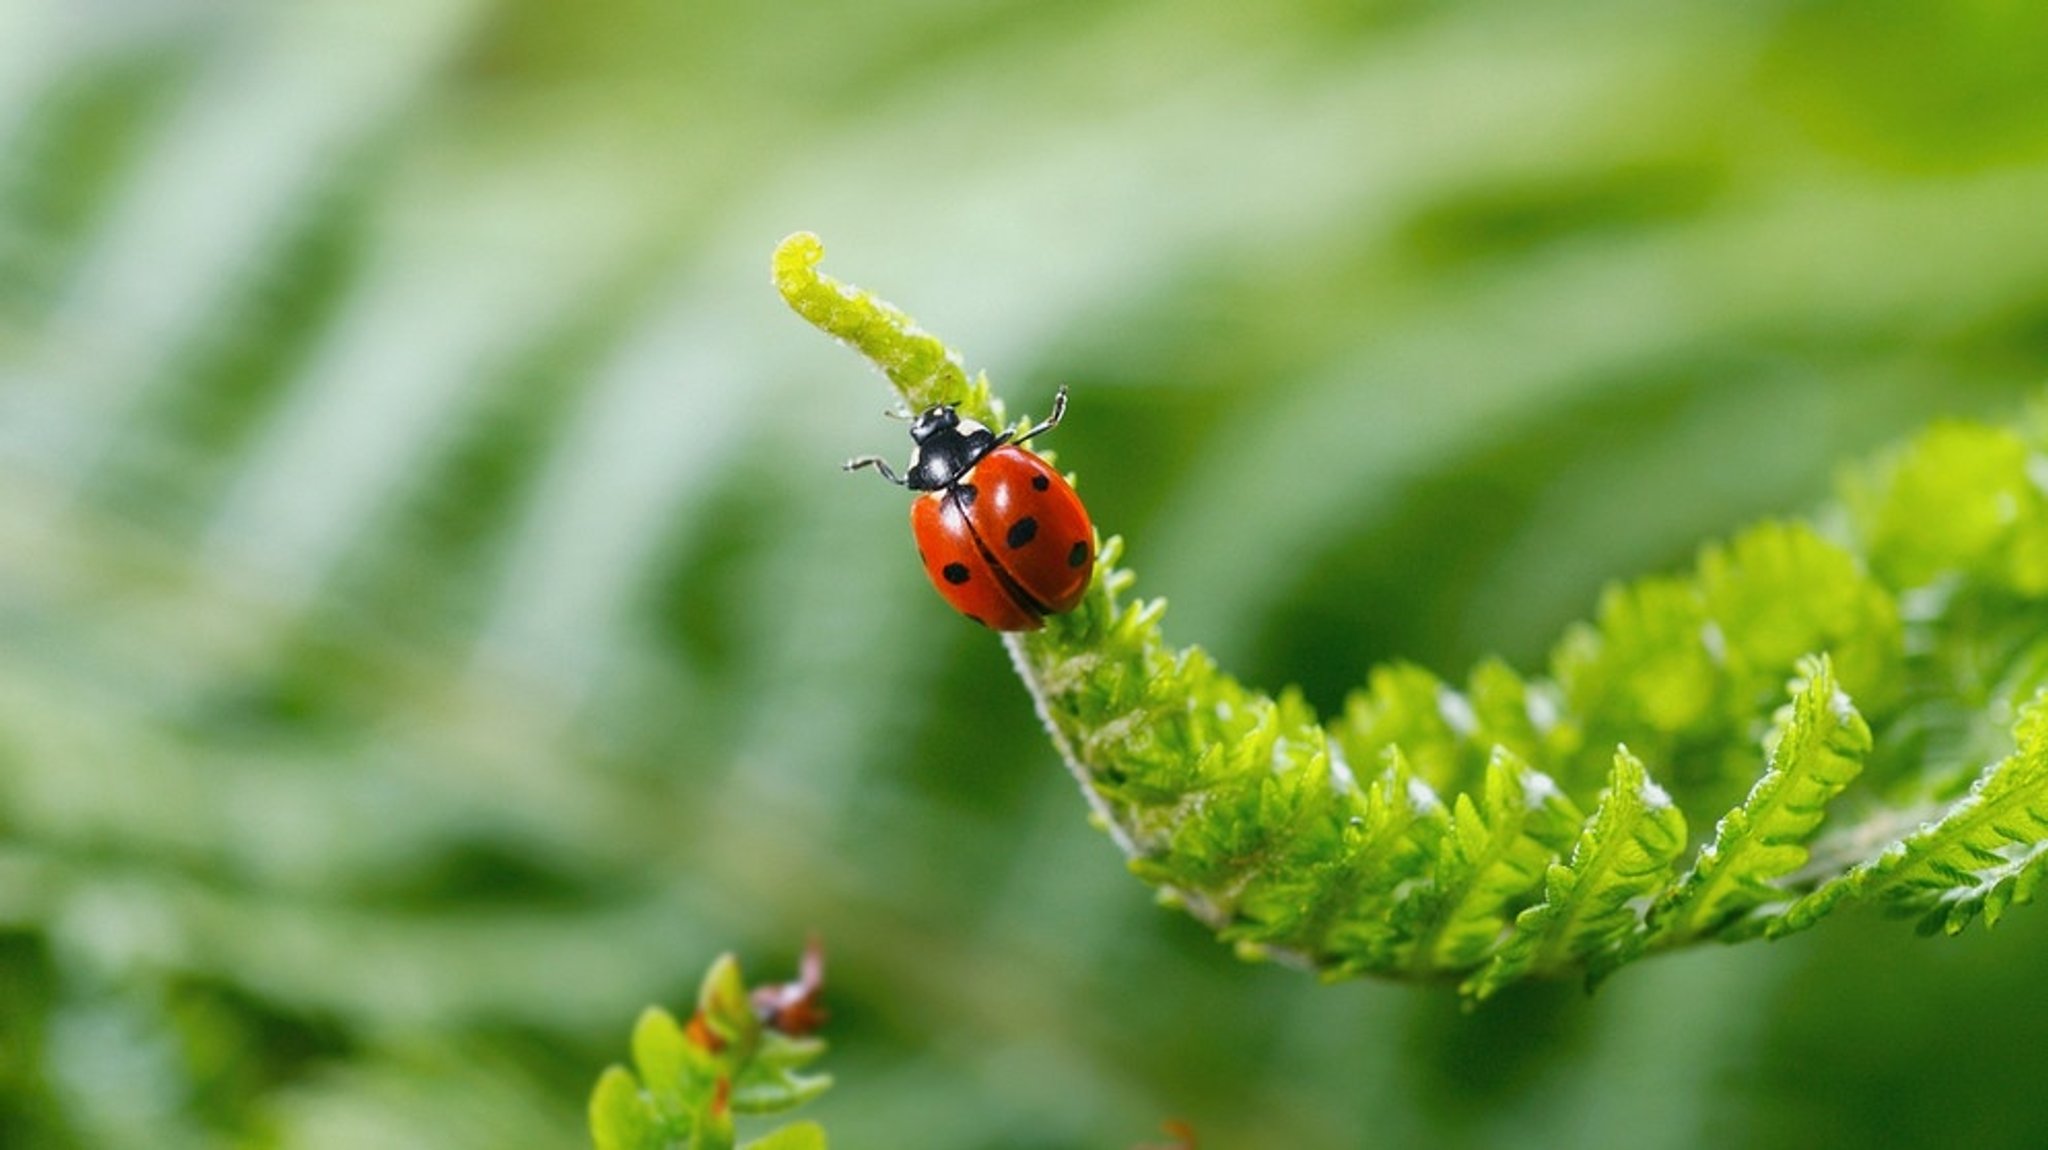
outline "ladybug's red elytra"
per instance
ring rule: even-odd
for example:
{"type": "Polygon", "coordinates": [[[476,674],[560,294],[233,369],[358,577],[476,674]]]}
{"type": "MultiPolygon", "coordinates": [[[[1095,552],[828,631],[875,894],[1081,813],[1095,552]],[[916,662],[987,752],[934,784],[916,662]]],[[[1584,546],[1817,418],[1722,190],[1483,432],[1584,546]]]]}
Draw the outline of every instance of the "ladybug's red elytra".
{"type": "Polygon", "coordinates": [[[996,631],[1039,630],[1045,617],[1074,609],[1090,582],[1095,555],[1093,526],[1076,492],[1055,469],[1020,445],[1058,425],[1065,414],[1067,391],[1061,387],[1048,418],[1021,434],[995,433],[981,423],[960,417],[954,405],[937,404],[918,414],[909,431],[915,445],[907,471],[900,476],[880,457],[864,456],[846,462],[847,471],[871,467],[892,483],[923,494],[912,504],[911,523],[920,558],[936,591],[961,614],[996,631]]]}

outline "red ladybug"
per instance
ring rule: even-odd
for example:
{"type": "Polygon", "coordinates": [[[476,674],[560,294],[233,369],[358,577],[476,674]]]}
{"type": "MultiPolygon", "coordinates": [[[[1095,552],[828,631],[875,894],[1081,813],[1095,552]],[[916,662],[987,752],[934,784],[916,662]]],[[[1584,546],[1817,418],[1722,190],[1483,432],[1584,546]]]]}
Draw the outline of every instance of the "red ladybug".
{"type": "Polygon", "coordinates": [[[912,504],[911,521],[920,557],[935,588],[954,608],[976,622],[999,631],[1037,630],[1046,616],[1073,610],[1089,584],[1094,562],[1094,532],[1079,496],[1057,471],[1020,445],[1060,424],[1066,405],[1066,388],[1059,389],[1049,418],[1019,435],[997,434],[976,421],[961,418],[952,404],[928,407],[914,421],[909,432],[915,445],[907,472],[899,477],[882,458],[870,455],[848,461],[846,470],[874,467],[888,481],[924,494],[912,504]]]}

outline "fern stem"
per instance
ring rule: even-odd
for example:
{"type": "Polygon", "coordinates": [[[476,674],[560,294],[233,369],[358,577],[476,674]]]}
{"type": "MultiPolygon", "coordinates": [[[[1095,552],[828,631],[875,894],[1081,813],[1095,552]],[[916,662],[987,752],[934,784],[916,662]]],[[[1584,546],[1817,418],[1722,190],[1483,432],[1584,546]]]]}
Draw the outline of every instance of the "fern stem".
{"type": "MultiPolygon", "coordinates": [[[[1094,820],[1108,835],[1127,860],[1139,857],[1140,849],[1130,830],[1119,821],[1115,810],[1096,787],[1088,769],[1077,756],[1072,744],[1053,717],[1049,695],[1042,677],[1033,661],[1022,633],[1011,632],[1002,637],[1015,671],[1032,700],[1034,708],[1056,751],[1089,805],[1094,820]]],[[[1222,924],[1190,904],[1189,910],[1208,925],[1216,927],[1222,924]]]]}

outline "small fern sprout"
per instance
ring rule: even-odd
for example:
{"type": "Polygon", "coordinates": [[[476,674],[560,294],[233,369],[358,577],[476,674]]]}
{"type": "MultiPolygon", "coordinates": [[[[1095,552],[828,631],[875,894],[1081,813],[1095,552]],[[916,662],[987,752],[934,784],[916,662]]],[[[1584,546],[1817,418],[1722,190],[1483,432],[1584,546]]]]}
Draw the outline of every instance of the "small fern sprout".
{"type": "Polygon", "coordinates": [[[798,980],[747,989],[734,956],[727,954],[715,961],[704,978],[695,1010],[684,1023],[660,1007],[649,1007],[636,1023],[631,1042],[633,1068],[614,1065],[601,1075],[590,1101],[589,1119],[595,1150],[825,1150],[824,1130],[810,1121],[786,1125],[743,1143],[737,1142],[737,1116],[782,1114],[815,1099],[831,1085],[830,1077],[802,1072],[824,1052],[824,1043],[811,1035],[822,1021],[823,949],[814,937],[803,957],[798,980]]]}

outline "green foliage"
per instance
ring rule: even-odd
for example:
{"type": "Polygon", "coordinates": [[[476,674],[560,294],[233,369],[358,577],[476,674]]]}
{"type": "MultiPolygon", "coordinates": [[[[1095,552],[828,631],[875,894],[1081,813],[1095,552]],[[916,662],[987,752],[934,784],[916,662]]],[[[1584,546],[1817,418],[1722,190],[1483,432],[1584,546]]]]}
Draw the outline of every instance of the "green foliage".
{"type": "Polygon", "coordinates": [[[1780,896],[1779,881],[1803,868],[1810,855],[1805,845],[1824,821],[1826,805],[1856,778],[1871,747],[1871,731],[1839,685],[1825,656],[1805,665],[1805,678],[1774,728],[1769,766],[1744,801],[1720,820],[1712,841],[1702,848],[1691,870],[1662,896],[1651,916],[1659,939],[1679,939],[1726,932],[1731,918],[1780,896]]]}
{"type": "MultiPolygon", "coordinates": [[[[1453,802],[1451,831],[1443,836],[1436,865],[1434,890],[1442,905],[1412,954],[1415,967],[1421,971],[1468,969],[1492,953],[1529,893],[1541,884],[1548,890],[1552,862],[1570,847],[1583,816],[1549,778],[1530,768],[1505,747],[1497,747],[1477,805],[1470,794],[1458,794],[1453,802]]],[[[1521,911],[1533,915],[1539,907],[1521,911]]]]}
{"type": "Polygon", "coordinates": [[[1639,906],[1669,883],[1674,862],[1686,843],[1686,821],[1667,793],[1651,781],[1640,760],[1623,748],[1616,752],[1609,781],[1591,818],[1586,821],[1567,862],[1552,862],[1542,875],[1542,902],[1521,913],[1483,971],[1465,985],[1465,992],[1481,1000],[1518,978],[1581,964],[1595,980],[1639,954],[1647,941],[1639,906]]]}
{"type": "Polygon", "coordinates": [[[1872,473],[1851,482],[1847,494],[1861,541],[1875,572],[1893,587],[1921,587],[1958,574],[2020,595],[2048,592],[2048,498],[2036,480],[2039,465],[2027,442],[2011,429],[1950,422],[1936,425],[1872,473]]]}
{"type": "MultiPolygon", "coordinates": [[[[1470,1018],[1403,984],[1245,976],[1191,919],[1155,913],[1087,825],[997,647],[948,617],[916,576],[892,492],[836,473],[839,459],[903,443],[870,369],[796,327],[758,265],[787,222],[814,218],[841,260],[999,376],[1015,415],[1071,384],[1076,416],[1051,440],[1185,643],[1259,689],[1291,682],[1362,781],[1385,763],[1345,729],[1346,691],[1395,656],[1437,673],[1486,729],[1590,812],[1613,756],[1564,720],[1548,646],[1615,575],[1690,571],[1690,548],[1754,516],[1809,508],[1836,465],[1933,419],[2009,411],[2048,375],[2048,42],[2035,5],[1494,3],[981,5],[362,0],[148,4],[0,3],[0,1146],[487,1150],[582,1143],[590,1086],[643,1003],[689,1001],[692,955],[762,954],[814,924],[832,938],[850,1003],[831,1051],[842,1084],[811,1111],[846,1145],[927,1145],[1100,1150],[1183,1112],[1211,1146],[1401,1146],[2048,1145],[2020,1051],[2048,1045],[2048,1010],[2028,1008],[2048,915],[2020,913],[1943,945],[1886,945],[1896,927],[1860,912],[1777,946],[1701,947],[1579,999],[1570,983],[1517,988],[1470,1018]],[[1522,672],[1490,696],[1468,668],[1489,650],[1522,672]]],[[[1986,582],[1948,579],[1900,596],[1909,656],[1893,710],[1850,688],[1880,738],[1811,845],[1810,875],[1834,874],[1938,816],[2007,753],[2041,613],[1986,582]]],[[[1755,779],[1773,681],[1715,801],[1623,733],[1705,836],[1755,779]]],[[[1445,806],[1479,788],[1487,747],[1450,740],[1456,783],[1403,747],[1445,806]]],[[[1868,561],[1855,519],[1828,516],[1823,534],[1868,561]]]]}
{"type": "MultiPolygon", "coordinates": [[[[2036,457],[2017,431],[1949,423],[1847,483],[1853,545],[1802,522],[1769,522],[1702,550],[1694,572],[1610,587],[1592,623],[1571,627],[1553,654],[1549,679],[1526,681],[1498,660],[1483,661],[1462,693],[1412,664],[1377,667],[1327,730],[1295,692],[1263,696],[1222,673],[1200,649],[1173,649],[1161,634],[1162,602],[1130,602],[1119,540],[1104,547],[1097,578],[1078,610],[1004,641],[1055,745],[1134,871],[1250,956],[1278,958],[1334,976],[1456,977],[1477,1001],[1522,978],[1579,970],[1593,983],[1651,949],[1794,930],[1853,900],[1921,913],[1950,933],[2032,897],[2048,847],[2048,717],[2028,704],[2016,732],[2019,746],[1930,824],[1902,836],[1892,829],[1956,770],[1952,747],[1914,736],[1934,714],[1997,714],[2048,665],[2013,613],[1981,610],[1986,597],[2017,603],[2048,589],[2048,497],[2034,480],[2036,457]],[[1860,792],[1852,824],[1829,826],[1836,799],[1854,791],[1879,736],[1898,732],[1883,788],[1860,792]],[[1687,838],[1723,805],[1710,839],[1687,838]],[[1994,616],[2012,633],[1996,644],[1984,632],[1994,616]],[[1910,639],[1901,601],[1917,595],[1910,639]]],[[[776,253],[777,284],[801,314],[879,363],[909,402],[993,402],[962,390],[958,360],[896,311],[819,274],[817,239],[800,234],[776,253]]]]}
{"type": "Polygon", "coordinates": [[[598,1150],[734,1150],[823,1150],[823,1131],[810,1122],[785,1126],[743,1143],[736,1143],[735,1115],[774,1115],[800,1106],[822,1094],[831,1084],[829,1077],[800,1073],[824,1052],[824,1044],[811,1036],[788,1034],[758,1016],[734,958],[726,954],[713,964],[703,982],[695,1012],[685,1025],[657,1006],[644,1010],[631,1036],[633,1071],[616,1065],[605,1070],[592,1094],[589,1109],[591,1135],[598,1150]]]}
{"type": "Polygon", "coordinates": [[[2038,696],[2025,706],[2015,728],[2016,750],[1980,775],[1967,794],[1938,819],[1889,845],[1882,853],[1825,882],[1769,924],[1773,935],[1804,929],[1845,900],[1872,900],[1904,914],[1920,914],[1922,933],[1958,933],[1981,913],[1987,924],[1995,924],[2010,905],[2032,901],[2048,851],[2048,697],[2038,696]]]}

